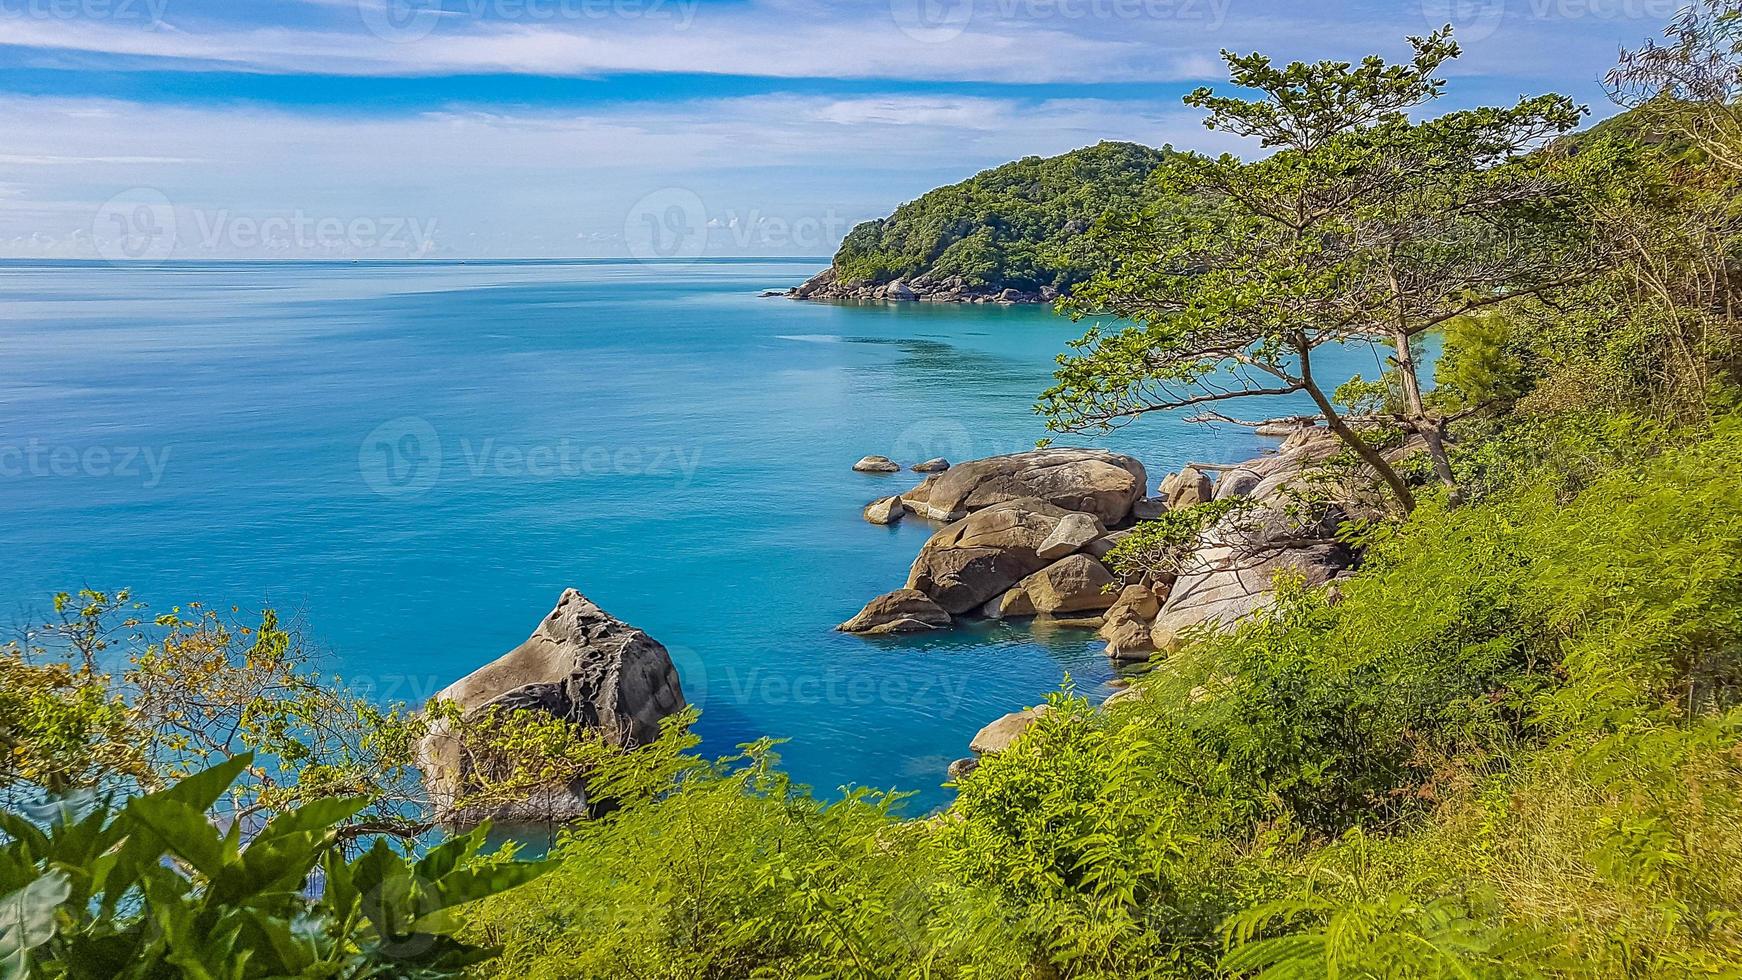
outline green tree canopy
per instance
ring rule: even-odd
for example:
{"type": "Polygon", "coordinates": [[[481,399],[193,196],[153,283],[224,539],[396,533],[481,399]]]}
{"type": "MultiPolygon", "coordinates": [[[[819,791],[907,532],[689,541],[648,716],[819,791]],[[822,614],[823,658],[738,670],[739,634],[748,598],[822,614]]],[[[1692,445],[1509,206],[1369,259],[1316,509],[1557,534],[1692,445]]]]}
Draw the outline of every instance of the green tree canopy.
{"type": "Polygon", "coordinates": [[[1394,426],[1423,439],[1442,482],[1456,486],[1443,439],[1454,413],[1437,409],[1424,393],[1414,347],[1420,336],[1453,319],[1578,281],[1595,264],[1582,202],[1596,157],[1575,168],[1557,154],[1528,152],[1576,124],[1585,111],[1557,94],[1524,99],[1510,108],[1481,108],[1417,122],[1407,114],[1437,98],[1444,83],[1435,73],[1459,52],[1448,29],[1410,41],[1415,54],[1408,64],[1324,62],[1276,67],[1266,56],[1225,54],[1235,86],[1259,93],[1248,100],[1197,89],[1185,101],[1209,112],[1208,127],[1253,139],[1276,152],[1260,160],[1178,156],[1159,172],[1158,204],[1106,220],[1096,231],[1106,253],[1121,257],[1073,294],[1066,309],[1076,317],[1110,315],[1132,324],[1109,334],[1093,328],[1060,362],[1056,383],[1039,405],[1054,429],[1069,431],[1116,426],[1149,412],[1261,395],[1308,394],[1322,419],[1382,478],[1405,510],[1415,506],[1411,488],[1360,429],[1372,425],[1394,426]],[[1384,412],[1345,417],[1314,370],[1315,349],[1345,342],[1392,347],[1384,412]]]}

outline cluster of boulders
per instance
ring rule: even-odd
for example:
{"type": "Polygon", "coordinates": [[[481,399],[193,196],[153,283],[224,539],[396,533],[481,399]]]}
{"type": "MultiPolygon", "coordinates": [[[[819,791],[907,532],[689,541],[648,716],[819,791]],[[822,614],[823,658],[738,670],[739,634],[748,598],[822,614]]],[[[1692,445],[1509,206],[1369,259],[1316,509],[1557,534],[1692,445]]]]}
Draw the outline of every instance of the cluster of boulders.
{"type": "Polygon", "coordinates": [[[908,513],[943,523],[919,551],[904,588],[875,599],[839,629],[860,634],[943,629],[962,617],[1093,616],[1111,658],[1122,661],[1144,660],[1178,646],[1188,629],[1206,624],[1231,624],[1269,603],[1278,572],[1295,573],[1314,586],[1349,569],[1356,557],[1334,534],[1344,515],[1335,504],[1322,504],[1309,516],[1289,489],[1342,448],[1337,438],[1321,429],[1297,425],[1279,452],[1230,467],[1187,466],[1165,477],[1150,496],[1144,466],[1131,457],[1094,449],[1052,448],[962,463],[898,495],[876,501],[866,509],[866,520],[886,525],[908,513]],[[1103,561],[1134,524],[1204,502],[1244,497],[1253,503],[1205,530],[1177,576],[1125,576],[1103,561]]]}
{"type": "MultiPolygon", "coordinates": [[[[477,719],[492,711],[537,711],[598,733],[606,743],[627,750],[650,743],[659,736],[663,720],[685,709],[686,703],[678,674],[666,648],[646,633],[609,615],[574,589],[568,589],[528,639],[503,656],[450,685],[435,696],[437,702],[451,702],[463,719],[477,719]]],[[[487,819],[515,822],[576,819],[589,813],[589,801],[584,783],[541,787],[523,799],[493,802],[488,808],[464,805],[480,781],[479,767],[512,768],[514,760],[493,760],[478,745],[469,745],[445,723],[437,721],[418,749],[423,773],[442,823],[472,824],[487,819]]]]}
{"type": "MultiPolygon", "coordinates": [[[[1074,608],[1058,596],[1095,591],[1106,598],[1081,606],[1103,609],[1098,632],[1114,661],[1145,661],[1178,647],[1189,629],[1233,623],[1272,602],[1277,573],[1297,574],[1309,585],[1321,585],[1347,572],[1357,558],[1334,534],[1345,510],[1333,501],[1306,506],[1290,491],[1342,449],[1340,441],[1319,427],[1279,423],[1275,435],[1287,437],[1279,452],[1230,467],[1189,466],[1164,478],[1154,495],[1131,501],[1127,521],[1153,519],[1169,511],[1215,500],[1246,498],[1253,503],[1206,529],[1179,575],[1128,580],[1097,561],[1127,532],[1114,516],[1111,530],[1081,543],[1088,531],[1107,528],[1108,503],[1116,513],[1121,499],[1098,496],[1098,488],[1082,484],[1075,502],[1083,511],[1065,512],[1053,529],[1062,532],[1067,519],[1074,525],[1049,549],[1044,541],[1033,553],[1036,560],[1056,559],[977,610],[982,615],[1034,615],[1074,608]],[[1102,502],[1099,514],[1087,511],[1090,500],[1102,502]]],[[[977,768],[982,757],[1008,749],[1049,710],[1045,704],[1006,714],[983,727],[969,745],[974,755],[951,763],[948,776],[959,780],[977,768]]],[[[923,550],[910,585],[932,586],[930,593],[907,589],[903,612],[926,611],[889,630],[940,628],[974,593],[946,606],[952,595],[921,573],[929,568],[923,550]]],[[[1015,509],[1029,522],[1049,522],[1062,508],[1037,501],[992,504],[940,530],[926,549],[956,547],[966,537],[969,521],[979,515],[1015,509]]],[[[1141,697],[1143,689],[1122,683],[1107,704],[1141,697]]],[[[941,518],[950,516],[958,498],[946,493],[935,510],[941,518]]],[[[1070,470],[1055,470],[1048,483],[1055,496],[1066,496],[1060,481],[1070,470]]],[[[1018,549],[1014,555],[982,563],[1014,565],[1029,553],[1018,549]]],[[[915,494],[915,511],[932,507],[933,493],[915,494]]],[[[1212,699],[1216,691],[1209,685],[1192,691],[1193,701],[1212,699]]],[[[999,526],[1016,526],[1014,518],[1002,518],[999,526]]],[[[1008,472],[1013,464],[1004,461],[995,468],[1008,472]]],[[[1053,450],[1057,453],[1084,454],[1084,450],[1053,450]]]]}
{"type": "Polygon", "coordinates": [[[989,288],[970,285],[959,277],[937,277],[928,273],[884,283],[866,282],[843,283],[832,266],[786,293],[788,297],[804,300],[850,300],[874,302],[930,302],[1015,304],[1052,302],[1058,298],[1059,291],[1049,285],[1030,290],[1004,287],[989,288]]]}
{"type": "Polygon", "coordinates": [[[922,546],[903,589],[878,597],[839,628],[847,632],[884,633],[946,628],[959,616],[1013,617],[1098,612],[1116,601],[1115,577],[1100,560],[1112,546],[1117,529],[1130,526],[1135,505],[1143,499],[1148,477],[1141,463],[1131,457],[1100,450],[1059,448],[974,460],[930,476],[904,493],[872,503],[865,517],[875,523],[888,523],[907,512],[945,524],[922,546]]]}

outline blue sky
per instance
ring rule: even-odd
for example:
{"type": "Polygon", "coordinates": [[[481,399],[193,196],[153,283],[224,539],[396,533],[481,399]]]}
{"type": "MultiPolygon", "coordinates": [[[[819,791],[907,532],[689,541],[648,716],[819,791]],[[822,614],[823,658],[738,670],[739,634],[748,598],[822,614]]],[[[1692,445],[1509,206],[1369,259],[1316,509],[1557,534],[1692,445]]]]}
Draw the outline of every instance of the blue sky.
{"type": "Polygon", "coordinates": [[[668,255],[671,229],[693,231],[674,246],[684,255],[826,255],[850,227],[934,186],[1027,154],[1052,154],[1107,138],[1238,152],[1245,148],[1206,130],[1179,98],[1197,84],[1224,82],[1218,50],[1261,51],[1286,60],[1404,55],[1403,37],[1453,22],[1466,53],[1451,70],[1445,109],[1559,90],[1609,115],[1600,80],[1619,50],[1661,30],[1677,0],[1410,0],[1304,4],[1270,0],[870,0],[848,3],[740,0],[0,0],[0,256],[66,258],[425,258],[668,255]]]}

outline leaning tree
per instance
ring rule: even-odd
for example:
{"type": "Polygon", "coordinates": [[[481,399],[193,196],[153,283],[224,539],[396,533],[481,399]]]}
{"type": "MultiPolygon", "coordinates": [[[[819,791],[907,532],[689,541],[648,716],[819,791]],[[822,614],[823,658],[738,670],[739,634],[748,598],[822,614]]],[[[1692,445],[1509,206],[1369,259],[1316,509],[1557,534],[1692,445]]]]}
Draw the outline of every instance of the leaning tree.
{"type": "Polygon", "coordinates": [[[1439,479],[1457,493],[1445,443],[1448,424],[1475,407],[1441,408],[1425,393],[1418,350],[1425,335],[1450,321],[1561,286],[1585,275],[1592,261],[1580,212],[1581,185],[1543,144],[1576,125],[1585,110],[1556,94],[1526,99],[1509,108],[1481,108],[1414,122],[1408,113],[1438,98],[1444,83],[1435,72],[1459,52],[1448,29],[1410,40],[1415,57],[1407,64],[1325,62],[1277,67],[1265,56],[1224,53],[1234,85],[1259,93],[1251,100],[1198,89],[1185,102],[1208,111],[1207,127],[1256,140],[1270,154],[1260,160],[1184,156],[1158,171],[1163,201],[1141,213],[1109,216],[1095,230],[1122,259],[1076,291],[1063,308],[1075,318],[1110,315],[1126,322],[1119,330],[1091,329],[1065,356],[1039,408],[1058,432],[1111,428],[1153,411],[1202,406],[1198,419],[1228,419],[1210,405],[1239,398],[1306,393],[1320,418],[1382,479],[1405,511],[1415,507],[1413,491],[1371,436],[1376,425],[1400,429],[1424,443],[1439,479]],[[1324,346],[1352,343],[1391,349],[1382,396],[1339,408],[1335,386],[1315,372],[1315,352],[1324,346]]]}

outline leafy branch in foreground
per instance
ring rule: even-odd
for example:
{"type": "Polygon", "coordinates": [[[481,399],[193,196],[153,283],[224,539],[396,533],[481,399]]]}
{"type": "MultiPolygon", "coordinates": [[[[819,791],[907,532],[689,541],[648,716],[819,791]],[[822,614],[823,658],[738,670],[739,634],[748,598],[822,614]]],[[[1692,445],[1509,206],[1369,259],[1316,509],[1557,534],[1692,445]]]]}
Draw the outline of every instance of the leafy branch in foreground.
{"type": "Polygon", "coordinates": [[[484,712],[465,717],[449,703],[378,703],[362,691],[316,673],[314,656],[270,609],[252,626],[196,604],[154,616],[128,592],[84,591],[55,598],[57,620],[0,649],[0,798],[13,807],[83,789],[125,794],[160,790],[210,766],[245,755],[254,760],[228,788],[221,805],[225,820],[249,829],[304,803],[331,798],[361,798],[368,803],[348,818],[341,833],[350,840],[383,834],[414,841],[452,813],[510,813],[529,821],[560,819],[563,794],[545,791],[577,785],[602,757],[617,751],[581,727],[537,711],[484,712]],[[437,804],[420,771],[420,748],[432,734],[449,738],[477,757],[464,791],[437,804]]]}
{"type": "Polygon", "coordinates": [[[329,798],[286,810],[244,839],[237,821],[221,829],[208,812],[253,761],[244,754],[184,779],[169,789],[131,799],[118,808],[92,792],[57,799],[40,809],[41,824],[11,812],[0,813],[0,829],[8,839],[0,853],[0,973],[6,980],[55,977],[127,980],[176,976],[241,980],[270,977],[361,978],[384,976],[452,977],[496,953],[457,939],[455,909],[534,880],[552,869],[552,862],[530,863],[480,855],[487,829],[450,839],[411,861],[379,841],[355,860],[345,860],[340,826],[370,804],[367,798],[329,798]],[[319,898],[306,897],[311,883],[319,885],[319,898]]]}
{"type": "Polygon", "coordinates": [[[1074,317],[1114,316],[1134,324],[1109,334],[1093,328],[1060,359],[1055,383],[1038,406],[1056,431],[1117,427],[1149,412],[1262,396],[1307,395],[1321,418],[1389,488],[1398,505],[1413,510],[1415,494],[1393,465],[1339,410],[1315,370],[1315,352],[1326,345],[1359,344],[1390,348],[1391,412],[1364,421],[1391,425],[1423,440],[1438,479],[1456,492],[1445,433],[1459,414],[1441,410],[1425,395],[1414,345],[1424,334],[1460,317],[1552,291],[1583,277],[1600,263],[1583,220],[1590,169],[1564,167],[1555,154],[1527,152],[1576,124],[1584,111],[1559,95],[1528,98],[1509,108],[1481,108],[1414,123],[1405,114],[1437,98],[1444,83],[1435,73],[1459,53],[1448,29],[1411,41],[1415,56],[1406,64],[1327,62],[1276,67],[1264,56],[1224,53],[1235,85],[1262,93],[1250,102],[1198,89],[1185,101],[1209,111],[1208,127],[1257,139],[1278,152],[1260,161],[1182,156],[1159,171],[1164,204],[1104,221],[1096,231],[1123,260],[1076,291],[1063,307],[1074,317]]]}

